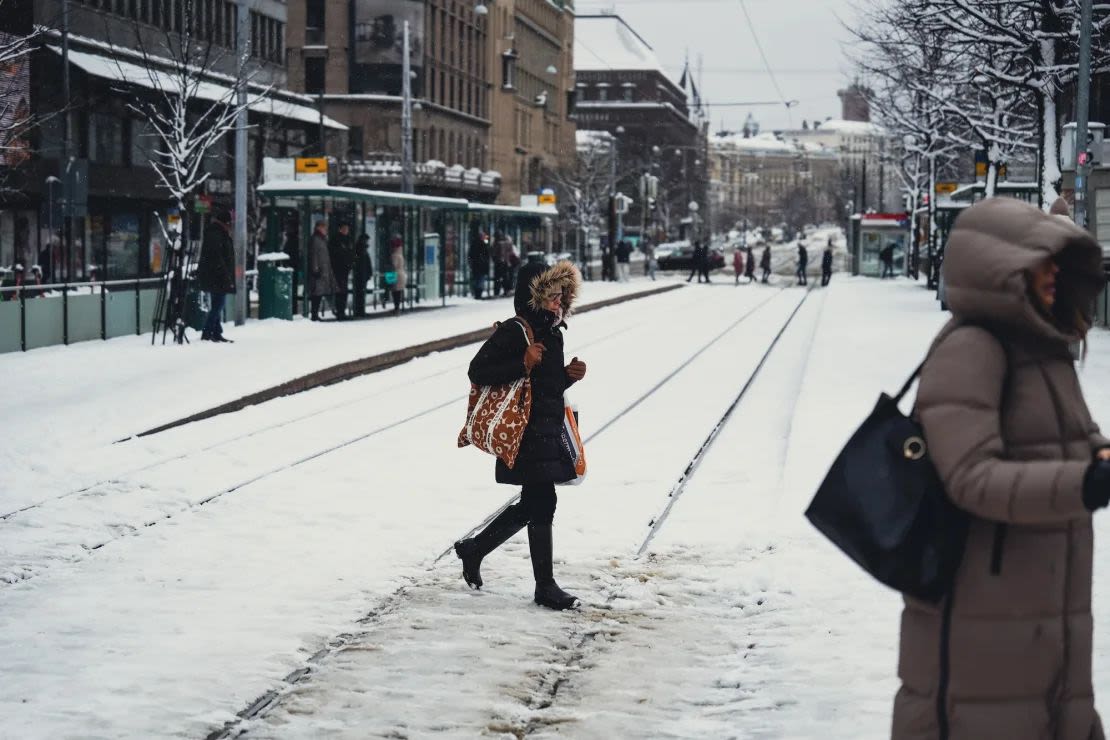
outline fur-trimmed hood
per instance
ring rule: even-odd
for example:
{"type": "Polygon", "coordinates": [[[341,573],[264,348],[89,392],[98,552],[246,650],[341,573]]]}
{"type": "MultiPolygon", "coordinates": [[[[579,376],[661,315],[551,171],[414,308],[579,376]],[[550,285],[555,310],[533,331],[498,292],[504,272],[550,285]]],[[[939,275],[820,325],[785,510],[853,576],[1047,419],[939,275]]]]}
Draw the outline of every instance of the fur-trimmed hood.
{"type": "Polygon", "coordinates": [[[554,297],[561,295],[564,318],[571,314],[581,287],[581,273],[570,261],[561,261],[550,267],[542,264],[528,264],[522,267],[518,275],[514,305],[520,315],[536,315],[543,312],[543,306],[554,297]]]}

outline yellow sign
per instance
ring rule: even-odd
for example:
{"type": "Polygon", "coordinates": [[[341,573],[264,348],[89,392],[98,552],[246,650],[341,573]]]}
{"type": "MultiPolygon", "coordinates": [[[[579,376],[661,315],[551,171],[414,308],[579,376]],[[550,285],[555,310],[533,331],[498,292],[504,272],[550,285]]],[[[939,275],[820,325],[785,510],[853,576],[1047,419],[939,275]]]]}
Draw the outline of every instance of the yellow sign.
{"type": "Polygon", "coordinates": [[[295,174],[326,174],[328,170],[327,158],[297,158],[295,161],[295,174]]]}
{"type": "Polygon", "coordinates": [[[539,206],[548,205],[552,206],[556,205],[556,196],[553,192],[549,194],[541,194],[538,199],[539,206]]]}
{"type": "Polygon", "coordinates": [[[958,184],[954,182],[938,182],[935,186],[935,192],[939,195],[954,193],[958,188],[958,184]]]}

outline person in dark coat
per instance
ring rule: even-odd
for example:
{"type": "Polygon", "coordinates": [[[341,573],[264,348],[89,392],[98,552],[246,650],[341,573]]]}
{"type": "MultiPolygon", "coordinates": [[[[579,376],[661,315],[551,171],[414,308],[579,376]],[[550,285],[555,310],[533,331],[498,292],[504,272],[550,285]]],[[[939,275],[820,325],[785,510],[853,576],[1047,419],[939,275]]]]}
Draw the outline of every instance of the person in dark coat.
{"type": "Polygon", "coordinates": [[[761,256],[760,265],[762,272],[762,277],[761,281],[764,285],[768,283],[771,272],[771,263],[772,265],[770,246],[766,245],[761,256]]]}
{"type": "Polygon", "coordinates": [[[880,252],[880,260],[882,264],[882,271],[881,278],[894,278],[894,266],[893,268],[895,244],[891,243],[880,252]]]}
{"type": "Polygon", "coordinates": [[[329,254],[337,287],[335,298],[334,314],[338,320],[342,321],[347,318],[346,312],[349,287],[349,279],[355,256],[350,236],[350,226],[344,223],[339,225],[337,232],[328,243],[329,254]]]}
{"type": "Polygon", "coordinates": [[[695,241],[693,253],[692,257],[691,272],[686,282],[691,282],[697,274],[699,283],[703,282],[703,263],[706,258],[706,252],[705,248],[700,241],[695,241]]]}
{"type": "Polygon", "coordinates": [[[328,248],[327,233],[327,223],[323,221],[318,221],[310,242],[309,253],[309,269],[310,273],[309,286],[311,313],[311,320],[316,321],[320,320],[319,311],[323,297],[328,296],[334,297],[338,291],[338,287],[332,271],[332,264],[328,248]]]}
{"type": "Polygon", "coordinates": [[[827,287],[831,280],[833,269],[833,243],[831,237],[822,256],[822,287],[827,287]]]}
{"type": "Polygon", "coordinates": [[[370,238],[366,232],[362,232],[356,240],[354,270],[354,292],[352,296],[352,314],[361,317],[366,315],[366,286],[373,276],[373,264],[370,252],[370,238]]]}
{"type": "Polygon", "coordinates": [[[747,246],[745,252],[745,276],[748,278],[749,284],[755,282],[755,271],[756,267],[755,263],[753,250],[751,246],[747,246]]]}
{"type": "Polygon", "coordinates": [[[471,284],[473,295],[476,300],[482,300],[486,280],[489,274],[491,256],[488,235],[483,232],[477,232],[476,238],[472,238],[469,255],[471,284]]]}
{"type": "Polygon", "coordinates": [[[282,250],[289,258],[289,263],[293,270],[292,277],[292,298],[294,315],[298,310],[298,295],[300,291],[300,284],[303,274],[299,241],[299,236],[296,219],[290,219],[286,224],[282,250]]]}
{"type": "Polygon", "coordinates": [[[502,323],[473,359],[468,372],[472,383],[484,386],[509,384],[530,372],[533,397],[531,415],[525,429],[519,455],[512,470],[498,458],[495,470],[497,483],[522,486],[520,502],[504,510],[478,536],[455,543],[455,552],[462,561],[464,580],[474,589],[484,585],[479,571],[482,559],[526,526],[535,581],[535,603],[558,610],[574,607],[578,599],[560,589],[553,577],[552,522],[557,503],[555,484],[575,479],[574,464],[563,454],[560,441],[564,420],[564,390],[586,376],[586,365],[576,357],[567,365],[564,361],[564,320],[572,308],[582,280],[575,265],[565,260],[552,266],[529,263],[521,268],[515,294],[516,315],[528,323],[534,333],[534,343],[529,346],[521,324],[516,318],[502,323]]]}
{"type": "Polygon", "coordinates": [[[623,239],[618,243],[616,255],[618,270],[618,282],[630,282],[630,260],[633,249],[631,243],[627,240],[623,239]]]}
{"type": "Polygon", "coordinates": [[[808,284],[807,278],[808,260],[808,250],[800,241],[798,244],[797,273],[798,284],[804,286],[808,284]]]}
{"type": "Polygon", "coordinates": [[[217,342],[231,342],[222,335],[221,318],[227,295],[235,293],[235,265],[234,250],[230,227],[230,215],[224,208],[213,214],[205,231],[197,274],[198,287],[210,294],[210,309],[201,336],[202,340],[217,342]]]}
{"type": "Polygon", "coordinates": [[[699,269],[699,283],[703,280],[707,284],[711,282],[710,275],[710,268],[711,250],[709,244],[705,244],[702,249],[700,262],[698,263],[699,269]]]}

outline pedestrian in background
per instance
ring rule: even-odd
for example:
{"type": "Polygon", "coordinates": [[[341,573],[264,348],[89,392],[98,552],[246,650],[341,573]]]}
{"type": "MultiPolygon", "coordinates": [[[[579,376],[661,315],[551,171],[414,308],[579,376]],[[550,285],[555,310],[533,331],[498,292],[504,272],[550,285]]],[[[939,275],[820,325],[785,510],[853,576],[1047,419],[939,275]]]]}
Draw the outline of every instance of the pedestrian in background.
{"type": "Polygon", "coordinates": [[[771,273],[771,267],[772,263],[770,245],[766,245],[761,256],[760,264],[762,272],[762,278],[761,283],[765,284],[769,284],[769,277],[771,273]]]}
{"type": "Polygon", "coordinates": [[[735,283],[738,287],[740,281],[740,277],[744,272],[745,265],[744,260],[744,254],[742,250],[736,249],[733,255],[733,264],[735,276],[735,283]]]}
{"type": "Polygon", "coordinates": [[[394,306],[394,315],[400,314],[404,295],[407,288],[407,275],[403,240],[398,236],[391,241],[391,263],[392,269],[395,274],[395,281],[391,288],[391,295],[394,306]]]}
{"type": "Polygon", "coordinates": [[[514,276],[520,262],[513,240],[506,233],[499,231],[495,233],[494,248],[503,267],[502,276],[496,281],[495,290],[505,297],[511,295],[514,287],[514,276]]]}
{"type": "Polygon", "coordinates": [[[833,242],[831,236],[822,256],[822,287],[827,287],[831,280],[833,269],[833,242]]]}
{"type": "Polygon", "coordinates": [[[691,272],[686,282],[691,282],[696,274],[699,285],[704,279],[708,281],[708,276],[705,269],[705,263],[707,255],[707,251],[700,240],[695,240],[692,258],[691,272]]]}
{"type": "Polygon", "coordinates": [[[711,260],[711,250],[708,242],[702,246],[702,250],[700,255],[699,270],[699,283],[703,280],[707,284],[711,282],[710,278],[711,260]]]}
{"type": "Polygon", "coordinates": [[[310,279],[309,284],[311,315],[311,321],[319,321],[321,302],[325,296],[334,297],[338,291],[338,286],[333,274],[330,253],[329,255],[327,234],[328,226],[326,221],[318,221],[315,226],[309,249],[309,263],[310,279]]]}
{"type": "Polygon", "coordinates": [[[289,257],[289,261],[293,270],[292,277],[292,298],[294,315],[298,310],[298,305],[300,289],[300,284],[303,279],[304,272],[301,257],[297,220],[291,217],[286,221],[284,235],[282,251],[289,257]]]}
{"type": "Polygon", "coordinates": [[[355,245],[354,286],[354,292],[352,298],[352,311],[355,316],[362,317],[366,315],[366,302],[367,284],[373,279],[373,259],[371,253],[370,235],[363,231],[359,235],[355,245]]]}
{"type": "Polygon", "coordinates": [[[799,241],[797,248],[797,269],[796,273],[798,285],[804,286],[808,284],[807,278],[808,262],[808,251],[802,242],[799,241]]]}
{"type": "Polygon", "coordinates": [[[630,282],[630,259],[632,251],[632,246],[628,240],[623,239],[618,243],[617,254],[618,276],[619,282],[630,282]]]}
{"type": "Polygon", "coordinates": [[[468,372],[471,382],[482,387],[509,384],[528,374],[531,378],[532,408],[515,465],[511,469],[499,458],[494,466],[496,483],[521,486],[520,502],[503,510],[478,536],[455,543],[454,550],[462,562],[464,579],[473,588],[480,589],[484,583],[479,572],[483,559],[527,525],[529,548],[535,581],[534,601],[555,611],[574,607],[578,598],[562,590],[553,578],[553,550],[552,525],[557,502],[555,485],[575,479],[574,464],[563,454],[561,439],[565,410],[564,394],[567,388],[586,377],[586,365],[576,357],[565,365],[563,330],[582,283],[578,270],[570,262],[562,261],[551,267],[530,263],[521,268],[514,301],[517,317],[523,319],[533,332],[534,343],[529,344],[522,322],[515,318],[502,323],[473,359],[468,372]]]}
{"type": "Polygon", "coordinates": [[[643,250],[646,274],[652,281],[656,281],[658,266],[658,262],[656,258],[655,246],[648,239],[644,242],[643,250]]]}
{"type": "Polygon", "coordinates": [[[354,249],[351,242],[349,225],[341,222],[336,233],[329,242],[329,254],[332,264],[334,277],[337,287],[334,303],[334,314],[338,320],[343,321],[347,319],[347,306],[349,289],[350,275],[354,260],[354,249]]]}
{"type": "Polygon", "coordinates": [[[755,282],[755,273],[756,265],[754,257],[753,249],[750,245],[745,248],[745,274],[750,284],[755,282]]]}
{"type": "Polygon", "coordinates": [[[895,244],[890,242],[880,253],[880,258],[882,265],[881,279],[894,278],[894,258],[895,244]]]}
{"type": "Polygon", "coordinates": [[[482,300],[486,281],[488,277],[491,257],[488,237],[482,230],[478,230],[472,234],[472,242],[470,247],[469,260],[471,275],[471,286],[474,300],[482,300]]]}
{"type": "Polygon", "coordinates": [[[1068,221],[1011,198],[990,198],[971,207],[960,216],[952,230],[943,267],[953,319],[939,332],[922,370],[916,406],[931,459],[951,501],[970,517],[963,558],[949,594],[937,605],[906,598],[901,624],[900,687],[894,703],[892,740],[943,738],[954,740],[1088,740],[1105,738],[1093,697],[1091,596],[1093,549],[1092,513],[1106,507],[1110,496],[1110,442],[1101,435],[1085,403],[1070,347],[1083,343],[1092,324],[1091,309],[1104,284],[1101,249],[1091,235],[1068,221]]]}
{"type": "Polygon", "coordinates": [[[230,228],[230,213],[222,208],[213,213],[205,230],[200,259],[197,270],[198,287],[210,295],[210,309],[200,338],[205,341],[222,342],[230,342],[222,333],[222,314],[227,295],[236,293],[234,248],[230,228]]]}

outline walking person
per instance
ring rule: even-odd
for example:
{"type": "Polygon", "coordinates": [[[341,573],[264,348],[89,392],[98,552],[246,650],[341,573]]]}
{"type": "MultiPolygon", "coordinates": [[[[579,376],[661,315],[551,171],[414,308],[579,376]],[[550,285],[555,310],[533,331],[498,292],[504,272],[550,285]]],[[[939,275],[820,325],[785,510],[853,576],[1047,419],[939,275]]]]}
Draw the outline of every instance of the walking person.
{"type": "Polygon", "coordinates": [[[745,256],[744,260],[745,264],[745,274],[750,284],[755,282],[755,273],[756,265],[754,257],[753,249],[750,245],[745,248],[745,256]]]}
{"type": "Polygon", "coordinates": [[[798,254],[797,259],[797,269],[796,273],[798,285],[805,286],[808,284],[807,278],[808,262],[808,251],[804,245],[799,240],[797,250],[798,254]]]}
{"type": "Polygon", "coordinates": [[[646,275],[654,282],[657,278],[658,262],[656,258],[655,249],[654,245],[649,241],[645,241],[642,249],[644,257],[646,275]]]}
{"type": "Polygon", "coordinates": [[[495,239],[494,246],[499,262],[503,267],[501,277],[495,281],[495,290],[504,296],[512,295],[515,272],[519,265],[519,259],[512,239],[505,232],[495,232],[495,239]]]}
{"type": "Polygon", "coordinates": [[[354,249],[351,241],[349,224],[341,223],[336,233],[329,242],[328,247],[333,269],[333,273],[337,286],[334,303],[334,315],[338,320],[343,321],[347,319],[347,306],[349,290],[350,275],[354,262],[354,249]]]}
{"type": "Polygon", "coordinates": [[[894,278],[894,256],[895,244],[890,242],[880,253],[880,258],[882,265],[882,270],[881,279],[894,278]]]}
{"type": "Polygon", "coordinates": [[[390,260],[395,279],[391,287],[391,295],[394,307],[393,313],[398,316],[401,312],[404,295],[407,288],[407,274],[403,240],[398,235],[390,242],[390,260]]]}
{"type": "Polygon", "coordinates": [[[352,314],[359,317],[366,317],[366,300],[367,284],[373,277],[373,259],[371,255],[370,236],[364,231],[359,234],[355,244],[354,281],[354,292],[352,296],[352,314]]]}
{"type": "Polygon", "coordinates": [[[822,271],[822,287],[827,287],[831,280],[833,269],[833,243],[831,237],[822,256],[822,263],[821,267],[822,271]]]}
{"type": "Polygon", "coordinates": [[[219,209],[212,216],[205,230],[201,254],[197,270],[198,287],[210,295],[210,309],[200,337],[204,341],[231,342],[223,336],[221,319],[227,295],[236,293],[235,278],[235,262],[233,242],[231,237],[230,214],[226,209],[219,209]]]}
{"type": "Polygon", "coordinates": [[[742,250],[736,249],[733,255],[733,264],[735,276],[735,285],[740,285],[740,278],[744,272],[745,265],[744,260],[744,254],[742,250]]]}
{"type": "Polygon", "coordinates": [[[691,282],[695,276],[698,276],[698,283],[702,282],[701,274],[702,252],[703,248],[700,241],[694,241],[690,275],[688,276],[687,283],[691,282]]]}
{"type": "Polygon", "coordinates": [[[707,284],[711,282],[710,277],[710,266],[711,252],[709,244],[707,242],[703,247],[701,252],[699,266],[699,283],[703,280],[707,284]]]}
{"type": "Polygon", "coordinates": [[[770,245],[766,245],[761,256],[760,265],[762,272],[761,284],[768,284],[771,271],[771,263],[772,265],[770,245]]]}
{"type": "Polygon", "coordinates": [[[574,465],[562,453],[560,441],[564,418],[564,391],[586,375],[586,365],[576,357],[565,365],[563,331],[582,282],[578,270],[570,262],[562,261],[551,267],[530,263],[521,268],[514,300],[517,316],[533,329],[534,343],[529,345],[519,319],[503,322],[474,358],[469,369],[470,380],[477,385],[500,385],[510,383],[529,373],[532,380],[532,408],[515,465],[510,470],[501,459],[496,460],[495,477],[497,483],[522,486],[520,502],[504,510],[478,536],[455,543],[454,550],[462,562],[464,579],[472,588],[481,589],[483,582],[479,569],[485,557],[527,525],[529,548],[535,581],[535,603],[558,611],[575,606],[577,598],[561,589],[553,578],[552,524],[557,502],[555,484],[575,479],[574,465]]]}
{"type": "Polygon", "coordinates": [[[1070,347],[1083,343],[1092,324],[1091,308],[1104,283],[1100,247],[1087,232],[1068,221],[1011,198],[990,198],[971,207],[954,223],[943,266],[952,318],[935,339],[921,374],[916,407],[933,463],[951,501],[970,517],[963,557],[950,593],[936,606],[907,597],[901,623],[900,689],[894,702],[892,740],[925,739],[1088,740],[1105,738],[1093,698],[1091,605],[1093,545],[1092,514],[1106,507],[1110,496],[1110,441],[1101,435],[1085,403],[1070,347]]]}
{"type": "Polygon", "coordinates": [[[482,300],[486,281],[488,277],[491,256],[488,236],[480,230],[474,233],[469,254],[469,261],[472,293],[475,300],[482,300]]]}
{"type": "Polygon", "coordinates": [[[338,292],[338,286],[334,277],[328,245],[327,232],[328,226],[326,221],[318,221],[315,226],[314,232],[310,241],[309,254],[309,263],[310,279],[309,284],[311,317],[312,321],[320,321],[320,310],[322,299],[326,296],[334,297],[338,292]]]}
{"type": "Polygon", "coordinates": [[[617,254],[618,276],[618,281],[624,283],[630,281],[630,261],[632,250],[632,246],[628,240],[622,240],[618,243],[617,254]]]}

